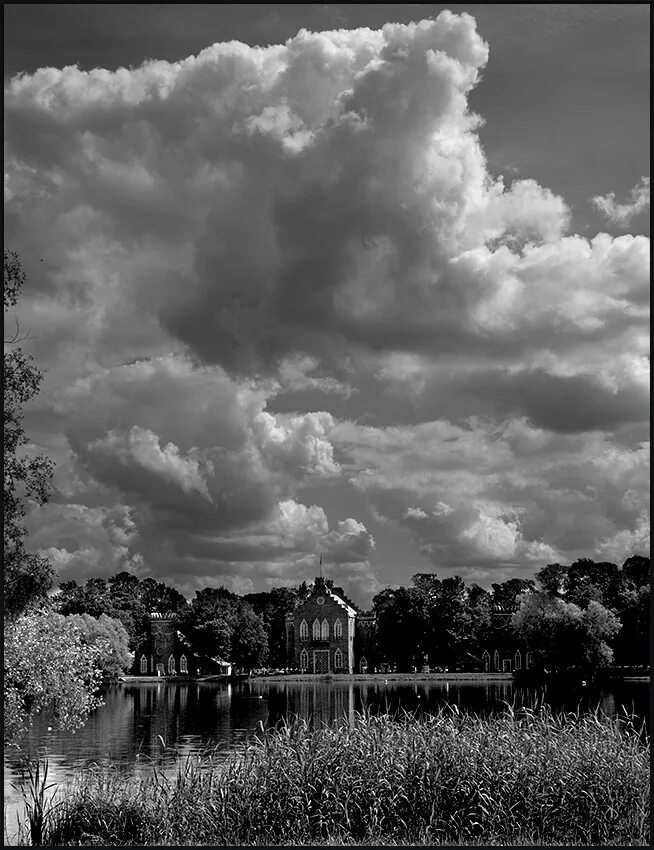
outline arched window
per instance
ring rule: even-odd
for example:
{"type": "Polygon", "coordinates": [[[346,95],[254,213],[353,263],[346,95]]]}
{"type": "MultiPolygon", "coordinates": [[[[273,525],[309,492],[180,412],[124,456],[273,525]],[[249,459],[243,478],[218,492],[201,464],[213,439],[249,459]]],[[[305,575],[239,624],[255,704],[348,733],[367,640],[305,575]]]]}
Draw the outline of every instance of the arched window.
{"type": "Polygon", "coordinates": [[[360,671],[363,673],[367,672],[367,661],[365,657],[362,657],[360,661],[360,671]]]}
{"type": "Polygon", "coordinates": [[[320,640],[321,636],[321,628],[319,620],[316,618],[314,621],[312,629],[313,637],[314,640],[320,640]]]}
{"type": "Polygon", "coordinates": [[[483,668],[485,672],[490,672],[490,656],[489,651],[485,650],[482,654],[482,658],[483,668]]]}
{"type": "Polygon", "coordinates": [[[533,665],[533,656],[531,651],[526,652],[526,668],[528,669],[532,667],[533,665]]]}
{"type": "Polygon", "coordinates": [[[188,673],[188,669],[187,660],[186,656],[183,653],[180,659],[180,672],[183,673],[188,673]]]}
{"type": "Polygon", "coordinates": [[[342,628],[342,624],[340,619],[336,619],[334,625],[334,640],[338,640],[342,639],[343,632],[342,628]]]}
{"type": "Polygon", "coordinates": [[[500,669],[500,656],[498,651],[496,650],[493,657],[494,661],[494,669],[497,671],[501,670],[500,669]]]}
{"type": "Polygon", "coordinates": [[[308,640],[309,636],[309,632],[308,625],[305,619],[303,619],[300,624],[300,631],[299,629],[300,636],[300,640],[308,640]]]}
{"type": "Polygon", "coordinates": [[[147,659],[145,655],[142,655],[140,661],[140,672],[143,673],[147,673],[147,669],[148,665],[147,663],[147,659]]]}
{"type": "Polygon", "coordinates": [[[521,654],[520,650],[517,650],[515,654],[515,668],[516,670],[520,670],[522,665],[522,661],[521,654]]]}
{"type": "Polygon", "coordinates": [[[304,672],[308,667],[308,654],[306,650],[302,650],[300,654],[300,667],[304,672]]]}
{"type": "Polygon", "coordinates": [[[321,640],[329,640],[329,624],[326,618],[322,621],[321,630],[321,640]]]}
{"type": "Polygon", "coordinates": [[[169,656],[168,663],[168,672],[171,673],[175,673],[175,660],[173,655],[172,654],[169,656]]]}
{"type": "Polygon", "coordinates": [[[343,666],[343,657],[342,653],[340,649],[336,649],[334,656],[334,669],[341,669],[343,666]]]}

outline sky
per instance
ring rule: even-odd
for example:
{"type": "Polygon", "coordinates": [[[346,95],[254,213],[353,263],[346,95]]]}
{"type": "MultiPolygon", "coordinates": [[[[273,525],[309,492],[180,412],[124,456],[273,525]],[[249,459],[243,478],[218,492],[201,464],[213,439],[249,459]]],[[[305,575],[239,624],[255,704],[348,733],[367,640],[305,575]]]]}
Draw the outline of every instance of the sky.
{"type": "Polygon", "coordinates": [[[486,585],[581,557],[615,561],[649,552],[649,5],[277,5],[5,4],[5,246],[19,253],[29,280],[14,315],[29,350],[46,372],[40,395],[27,406],[25,421],[33,446],[56,461],[55,492],[48,505],[31,512],[29,546],[50,558],[61,580],[107,577],[123,569],[171,583],[190,597],[199,588],[222,585],[240,594],[313,579],[323,552],[324,572],[364,607],[383,586],[407,585],[417,571],[486,585]]]}

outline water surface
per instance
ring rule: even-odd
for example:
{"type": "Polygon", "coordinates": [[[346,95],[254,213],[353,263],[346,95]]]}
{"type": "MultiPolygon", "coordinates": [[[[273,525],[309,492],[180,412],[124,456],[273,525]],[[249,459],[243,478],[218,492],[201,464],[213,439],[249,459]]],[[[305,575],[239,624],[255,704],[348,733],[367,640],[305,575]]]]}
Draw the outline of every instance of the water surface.
{"type": "Polygon", "coordinates": [[[60,784],[73,777],[78,770],[93,764],[111,763],[130,775],[151,768],[152,760],[163,760],[167,765],[211,747],[226,755],[255,732],[298,714],[316,726],[367,709],[375,713],[402,711],[422,713],[447,705],[483,714],[501,711],[508,705],[533,707],[545,702],[556,710],[592,710],[597,707],[612,717],[623,707],[645,719],[649,716],[649,682],[624,682],[604,690],[579,689],[564,695],[518,687],[511,681],[444,681],[388,682],[380,681],[321,681],[291,682],[262,680],[237,684],[207,683],[128,682],[109,688],[104,695],[104,705],[94,712],[83,729],[73,734],[54,730],[48,715],[38,717],[21,744],[21,753],[5,752],[4,785],[7,836],[14,835],[19,793],[11,786],[21,782],[23,757],[48,753],[51,781],[60,784]]]}

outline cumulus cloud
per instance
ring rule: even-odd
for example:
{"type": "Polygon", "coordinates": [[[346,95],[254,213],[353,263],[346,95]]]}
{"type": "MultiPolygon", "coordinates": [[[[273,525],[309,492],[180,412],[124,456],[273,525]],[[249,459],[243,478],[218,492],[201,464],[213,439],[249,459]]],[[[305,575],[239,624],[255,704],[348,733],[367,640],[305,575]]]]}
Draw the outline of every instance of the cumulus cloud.
{"type": "Polygon", "coordinates": [[[197,573],[233,587],[231,578],[270,575],[286,580],[290,574],[300,574],[304,559],[323,550],[336,564],[368,565],[374,541],[362,523],[350,518],[331,527],[321,506],[308,507],[292,498],[305,483],[331,479],[340,473],[329,437],[335,423],[329,413],[271,414],[264,408],[276,390],[274,384],[231,380],[219,367],[198,367],[186,358],[169,356],[107,369],[75,383],[58,401],[57,410],[68,422],[66,433],[75,462],[88,479],[103,487],[100,497],[108,505],[87,510],[72,500],[90,496],[82,478],[70,488],[64,502],[51,508],[52,520],[44,516],[32,542],[48,551],[62,576],[112,571],[124,564],[146,564],[160,576],[175,575],[184,586],[194,587],[192,577],[197,573]],[[129,525],[130,534],[117,539],[116,516],[129,525]],[[43,547],[48,535],[56,532],[63,542],[59,546],[43,547]],[[74,518],[87,523],[86,535],[68,527],[74,518]]]}
{"type": "Polygon", "coordinates": [[[379,428],[343,422],[331,434],[337,446],[350,457],[359,471],[352,473],[351,481],[371,501],[380,519],[404,526],[437,568],[462,572],[481,567],[496,568],[529,564],[532,569],[551,561],[601,554],[612,547],[615,555],[623,544],[621,558],[633,550],[637,542],[642,544],[648,488],[649,444],[617,448],[608,434],[565,435],[538,428],[523,419],[509,419],[500,425],[488,420],[472,419],[460,426],[441,420],[412,426],[379,428]]]}
{"type": "MultiPolygon", "coordinates": [[[[179,487],[186,493],[195,490],[210,500],[210,496],[197,458],[180,456],[178,447],[170,442],[161,449],[158,436],[148,429],[133,426],[127,434],[119,434],[112,430],[103,438],[92,442],[87,445],[89,455],[108,462],[110,466],[116,463],[129,470],[135,468],[151,472],[157,479],[171,482],[179,487]]],[[[207,472],[214,472],[211,463],[206,462],[207,472]]]]}
{"type": "Polygon", "coordinates": [[[60,580],[76,579],[82,581],[91,576],[108,576],[126,569],[142,576],[148,573],[143,557],[131,547],[137,533],[137,528],[129,508],[123,504],[93,506],[74,502],[67,503],[53,502],[44,507],[40,513],[38,524],[31,536],[31,546],[41,555],[49,558],[60,580]]]}
{"type": "MultiPolygon", "coordinates": [[[[443,12],[432,22],[323,33],[301,31],[284,45],[256,49],[237,42],[217,44],[179,63],[151,62],[132,70],[47,69],[12,79],[6,90],[8,210],[14,233],[28,220],[58,221],[47,252],[51,280],[60,296],[89,292],[88,277],[95,277],[103,312],[95,311],[96,335],[120,313],[127,317],[124,334],[139,337],[130,327],[134,306],[148,317],[141,332],[161,326],[206,361],[245,373],[273,371],[296,356],[334,363],[350,348],[450,348],[478,334],[468,315],[480,292],[452,262],[462,253],[491,244],[515,247],[526,242],[556,242],[567,227],[568,211],[564,201],[532,180],[515,181],[509,188],[489,174],[476,131],[480,120],[468,111],[467,98],[487,61],[488,49],[470,16],[443,12]]],[[[482,289],[487,302],[490,288],[506,299],[506,284],[489,276],[482,289]]]]}
{"type": "MultiPolygon", "coordinates": [[[[358,518],[340,516],[329,523],[322,506],[303,504],[303,489],[349,476],[380,520],[404,525],[434,564],[492,575],[579,553],[630,551],[642,538],[649,379],[649,240],[640,235],[575,235],[566,199],[528,177],[507,182],[490,172],[468,98],[481,79],[490,52],[470,15],[445,12],[419,23],[317,33],[302,31],[282,45],[215,44],[179,62],[149,61],[133,69],[44,68],[12,78],[5,85],[5,239],[24,258],[29,284],[21,304],[21,322],[32,331],[34,355],[50,369],[30,420],[43,446],[57,445],[59,505],[86,507],[93,538],[55,533],[64,507],[33,534],[70,574],[81,551],[88,563],[112,565],[130,558],[193,589],[200,581],[214,580],[249,589],[311,576],[317,550],[327,553],[342,583],[375,588],[373,535],[358,518]],[[112,511],[118,504],[135,526],[126,550],[112,549],[92,510],[112,511]]],[[[597,208],[624,226],[649,202],[649,181],[644,177],[626,205],[609,195],[592,199],[597,208]]]]}
{"type": "Polygon", "coordinates": [[[640,182],[632,188],[628,201],[621,203],[617,202],[615,193],[611,192],[602,196],[594,196],[591,200],[592,204],[613,224],[622,227],[627,227],[634,217],[649,210],[650,204],[650,177],[641,177],[640,182]]]}

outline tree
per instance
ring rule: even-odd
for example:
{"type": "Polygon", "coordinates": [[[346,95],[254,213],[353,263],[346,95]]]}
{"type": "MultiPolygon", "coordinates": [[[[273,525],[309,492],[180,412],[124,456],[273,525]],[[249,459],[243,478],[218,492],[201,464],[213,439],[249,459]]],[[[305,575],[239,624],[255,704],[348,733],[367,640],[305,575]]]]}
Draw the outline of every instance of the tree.
{"type": "Polygon", "coordinates": [[[582,667],[590,671],[594,671],[602,667],[608,666],[613,661],[613,652],[606,640],[615,636],[621,630],[621,624],[618,618],[610,611],[597,601],[591,600],[582,616],[582,624],[584,631],[584,639],[581,644],[582,662],[582,667]]]}
{"type": "Polygon", "coordinates": [[[127,571],[122,571],[105,580],[101,578],[89,577],[84,586],[79,586],[74,580],[61,583],[55,602],[58,612],[65,614],[89,614],[95,618],[105,614],[120,621],[128,633],[130,649],[134,650],[142,646],[147,640],[149,633],[149,614],[153,611],[171,611],[178,615],[187,607],[186,599],[175,589],[150,577],[142,580],[127,571]]]}
{"type": "Polygon", "coordinates": [[[277,587],[265,592],[246,594],[243,598],[262,618],[267,635],[269,655],[269,663],[274,667],[286,667],[286,614],[293,610],[299,592],[293,588],[283,587],[277,587]]]}
{"type": "Polygon", "coordinates": [[[650,599],[649,570],[645,573],[643,567],[645,561],[649,566],[649,559],[643,558],[636,565],[637,572],[630,568],[632,559],[628,559],[613,586],[609,598],[609,606],[624,624],[613,643],[616,663],[623,665],[650,665],[650,599]],[[647,583],[642,584],[644,578],[647,583]]]}
{"type": "Polygon", "coordinates": [[[53,712],[55,721],[64,729],[74,730],[82,726],[89,712],[101,703],[97,696],[102,674],[97,665],[99,655],[98,648],[85,643],[81,631],[65,617],[50,610],[40,610],[25,614],[7,623],[5,627],[4,664],[4,738],[5,744],[13,744],[28,727],[34,714],[49,707],[53,712]]]}
{"type": "MultiPolygon", "coordinates": [[[[141,581],[140,595],[140,599],[147,612],[158,611],[171,611],[176,614],[179,614],[185,610],[187,606],[187,602],[185,598],[177,589],[162,582],[157,581],[151,577],[147,577],[141,581]]],[[[125,572],[120,575],[128,575],[125,572]]]]}
{"type": "Polygon", "coordinates": [[[180,627],[189,638],[194,649],[198,654],[211,657],[218,656],[231,661],[232,642],[237,614],[238,597],[221,586],[220,588],[207,588],[197,591],[194,599],[180,617],[180,627]]]}
{"type": "MultiPolygon", "coordinates": [[[[443,664],[453,664],[459,652],[470,647],[473,630],[472,615],[464,582],[460,577],[454,576],[430,583],[427,600],[428,621],[427,652],[432,662],[443,664]]],[[[427,588],[423,584],[423,591],[427,588]]],[[[420,586],[416,589],[420,592],[420,586]]]]}
{"type": "Polygon", "coordinates": [[[268,640],[262,618],[246,603],[240,603],[237,609],[231,641],[231,661],[238,667],[248,670],[266,664],[268,652],[268,640]]]}
{"type": "Polygon", "coordinates": [[[507,610],[515,609],[517,597],[522,594],[534,591],[535,587],[535,583],[533,579],[513,578],[499,584],[494,582],[492,586],[493,595],[492,602],[500,605],[507,610]]]}
{"type": "MultiPolygon", "coordinates": [[[[53,470],[52,462],[46,456],[29,454],[26,449],[29,442],[23,426],[23,406],[38,393],[43,373],[35,367],[32,356],[25,353],[17,343],[21,341],[18,329],[13,337],[5,341],[9,347],[4,353],[4,498],[3,502],[4,530],[4,618],[14,618],[33,604],[45,598],[53,582],[53,570],[47,559],[26,551],[24,543],[27,531],[23,521],[27,511],[33,504],[43,504],[49,499],[53,470]]],[[[26,279],[17,254],[4,250],[4,285],[3,289],[5,314],[16,305],[26,279]]]]}
{"type": "Polygon", "coordinates": [[[635,555],[626,559],[623,565],[622,572],[626,574],[634,583],[637,588],[644,586],[649,586],[650,582],[650,558],[639,555],[635,555]]]}
{"type": "Polygon", "coordinates": [[[549,564],[542,568],[536,573],[536,577],[543,590],[552,595],[563,596],[565,592],[568,567],[557,563],[549,564]]]}
{"type": "Polygon", "coordinates": [[[604,603],[611,586],[618,574],[618,569],[616,564],[609,562],[596,562],[588,558],[581,558],[576,561],[568,568],[566,586],[566,599],[579,605],[584,608],[593,600],[604,603]]]}
{"type": "Polygon", "coordinates": [[[373,598],[373,608],[377,617],[377,639],[381,658],[397,666],[399,671],[408,671],[413,664],[421,663],[424,653],[428,651],[428,642],[429,628],[428,611],[424,597],[417,588],[400,587],[396,589],[386,588],[373,598]]]}
{"type": "Polygon", "coordinates": [[[105,680],[116,679],[131,668],[133,661],[133,656],[129,649],[129,636],[121,621],[102,614],[97,618],[87,614],[69,615],[66,619],[78,629],[85,645],[97,649],[96,663],[105,680]]]}
{"type": "Polygon", "coordinates": [[[482,646],[487,645],[490,634],[491,620],[491,596],[489,592],[474,583],[467,591],[468,603],[471,621],[471,633],[470,650],[474,652],[480,652],[482,646]]]}
{"type": "Polygon", "coordinates": [[[592,675],[612,660],[612,651],[606,641],[619,631],[621,624],[617,617],[598,602],[592,601],[585,612],[578,606],[546,592],[523,594],[518,610],[512,617],[512,626],[516,636],[528,646],[533,654],[536,665],[553,672],[561,672],[573,669],[592,675]]]}

